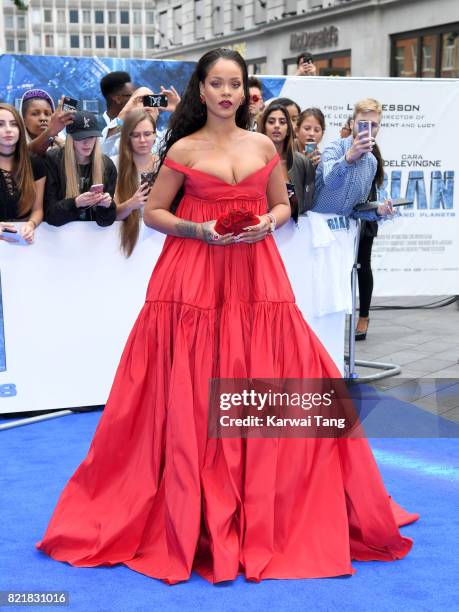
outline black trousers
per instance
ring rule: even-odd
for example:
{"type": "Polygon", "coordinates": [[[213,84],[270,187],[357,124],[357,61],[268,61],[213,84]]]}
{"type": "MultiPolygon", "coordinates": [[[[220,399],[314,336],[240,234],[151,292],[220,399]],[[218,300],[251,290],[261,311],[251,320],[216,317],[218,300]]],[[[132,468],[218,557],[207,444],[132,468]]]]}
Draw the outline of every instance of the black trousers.
{"type": "Polygon", "coordinates": [[[359,313],[360,317],[368,317],[371,301],[373,289],[373,276],[371,266],[371,254],[374,238],[373,236],[366,236],[363,234],[360,239],[358,254],[358,262],[360,265],[358,272],[359,300],[359,313]]]}

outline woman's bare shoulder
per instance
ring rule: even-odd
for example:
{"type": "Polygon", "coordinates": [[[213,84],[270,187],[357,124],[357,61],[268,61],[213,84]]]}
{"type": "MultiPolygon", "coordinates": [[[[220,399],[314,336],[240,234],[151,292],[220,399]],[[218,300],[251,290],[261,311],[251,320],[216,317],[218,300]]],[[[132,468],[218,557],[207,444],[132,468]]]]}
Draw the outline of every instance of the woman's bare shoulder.
{"type": "Polygon", "coordinates": [[[183,137],[171,146],[167,153],[167,157],[173,161],[182,165],[189,166],[196,155],[196,151],[200,149],[198,140],[194,134],[183,137]]]}
{"type": "Polygon", "coordinates": [[[266,160],[267,161],[271,160],[277,152],[275,147],[273,143],[270,138],[265,135],[261,133],[255,132],[247,132],[248,138],[250,138],[251,142],[256,146],[258,150],[262,151],[266,160]]]}

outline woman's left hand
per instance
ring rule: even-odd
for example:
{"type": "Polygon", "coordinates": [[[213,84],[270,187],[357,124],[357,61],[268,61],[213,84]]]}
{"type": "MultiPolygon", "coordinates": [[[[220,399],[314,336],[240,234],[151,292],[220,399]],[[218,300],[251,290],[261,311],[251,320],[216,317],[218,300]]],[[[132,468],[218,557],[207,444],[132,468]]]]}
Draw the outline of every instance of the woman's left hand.
{"type": "Polygon", "coordinates": [[[112,196],[108,193],[104,193],[103,195],[102,193],[100,200],[95,204],[98,206],[104,207],[106,208],[110,207],[110,206],[112,202],[112,196]]]}
{"type": "Polygon", "coordinates": [[[321,158],[321,154],[317,147],[309,158],[314,167],[317,167],[320,162],[321,158]]]}
{"type": "Polygon", "coordinates": [[[35,225],[33,222],[28,221],[22,225],[20,229],[20,233],[24,239],[26,241],[30,244],[32,244],[34,239],[35,225]]]}
{"type": "Polygon", "coordinates": [[[233,242],[254,243],[264,239],[270,231],[271,225],[271,221],[269,217],[265,215],[259,216],[257,215],[260,220],[259,224],[253,226],[249,226],[243,229],[241,234],[233,237],[233,242]]]}
{"type": "Polygon", "coordinates": [[[386,199],[383,204],[381,204],[378,206],[376,211],[378,216],[388,216],[394,214],[394,209],[392,205],[392,201],[390,199],[386,199]]]}

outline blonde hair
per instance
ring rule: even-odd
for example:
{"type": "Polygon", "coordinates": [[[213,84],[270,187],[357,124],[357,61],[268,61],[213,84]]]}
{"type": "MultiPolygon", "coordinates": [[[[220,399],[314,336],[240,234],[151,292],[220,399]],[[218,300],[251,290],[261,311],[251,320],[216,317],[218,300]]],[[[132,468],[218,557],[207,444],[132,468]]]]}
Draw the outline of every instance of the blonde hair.
{"type": "Polygon", "coordinates": [[[358,113],[376,112],[380,116],[382,113],[382,106],[380,102],[375,99],[371,98],[365,98],[355,103],[354,107],[353,116],[354,120],[358,113]]]}
{"type": "Polygon", "coordinates": [[[20,198],[18,204],[18,215],[21,217],[30,212],[36,196],[35,183],[34,178],[27,141],[25,125],[22,118],[19,114],[15,107],[6,103],[0,103],[0,109],[10,112],[13,116],[17,124],[19,131],[19,138],[16,144],[13,160],[13,166],[12,171],[14,180],[20,193],[20,198]]]}
{"type": "MultiPolygon", "coordinates": [[[[67,134],[64,149],[64,169],[66,181],[66,198],[77,198],[80,194],[80,175],[74,149],[74,138],[69,134],[67,134]]],[[[99,138],[96,138],[94,147],[90,156],[91,174],[91,180],[92,184],[103,184],[104,162],[101,148],[99,138]]]]}
{"type": "MultiPolygon", "coordinates": [[[[122,203],[129,199],[137,191],[139,184],[138,171],[134,160],[130,136],[140,122],[146,119],[150,121],[154,131],[156,132],[156,123],[152,116],[143,109],[136,109],[127,113],[122,127],[121,132],[119,151],[118,174],[115,199],[117,203],[122,203]]],[[[139,208],[131,212],[123,221],[120,229],[121,239],[121,248],[127,258],[131,255],[137,242],[140,230],[140,224],[141,214],[139,208]]]]}

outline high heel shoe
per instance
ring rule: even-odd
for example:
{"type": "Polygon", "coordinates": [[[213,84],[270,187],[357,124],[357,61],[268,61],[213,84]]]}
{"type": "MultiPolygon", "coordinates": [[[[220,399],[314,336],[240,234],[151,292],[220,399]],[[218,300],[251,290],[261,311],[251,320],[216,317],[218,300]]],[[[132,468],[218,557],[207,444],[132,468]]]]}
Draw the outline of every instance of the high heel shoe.
{"type": "MultiPolygon", "coordinates": [[[[366,339],[366,337],[368,329],[369,322],[369,318],[370,317],[366,318],[366,326],[365,330],[355,330],[355,341],[362,341],[366,339]]],[[[358,319],[360,323],[360,320],[365,319],[364,317],[358,319]]]]}

